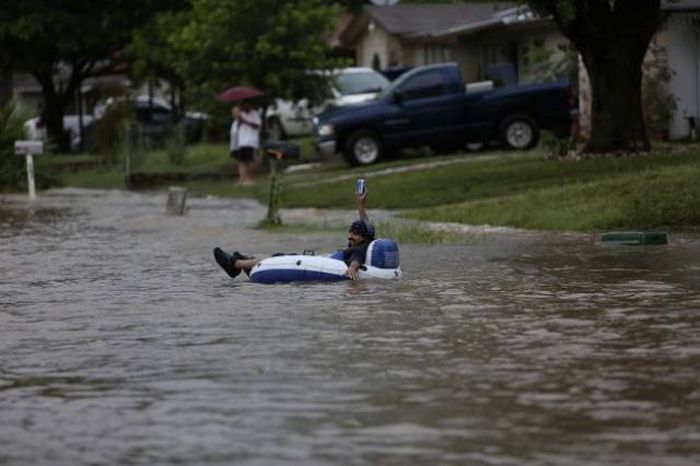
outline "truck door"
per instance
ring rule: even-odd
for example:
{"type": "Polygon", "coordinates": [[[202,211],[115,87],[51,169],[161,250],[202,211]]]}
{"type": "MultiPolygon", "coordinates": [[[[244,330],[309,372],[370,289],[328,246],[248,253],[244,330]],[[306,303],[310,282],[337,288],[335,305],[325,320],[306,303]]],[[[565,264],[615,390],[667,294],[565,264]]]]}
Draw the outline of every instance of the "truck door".
{"type": "Polygon", "coordinates": [[[401,115],[402,123],[394,134],[397,139],[396,143],[402,146],[413,146],[429,144],[441,139],[453,137],[458,130],[462,116],[463,97],[461,93],[455,94],[448,84],[443,73],[438,69],[425,71],[410,78],[397,89],[399,104],[402,109],[401,115]]]}

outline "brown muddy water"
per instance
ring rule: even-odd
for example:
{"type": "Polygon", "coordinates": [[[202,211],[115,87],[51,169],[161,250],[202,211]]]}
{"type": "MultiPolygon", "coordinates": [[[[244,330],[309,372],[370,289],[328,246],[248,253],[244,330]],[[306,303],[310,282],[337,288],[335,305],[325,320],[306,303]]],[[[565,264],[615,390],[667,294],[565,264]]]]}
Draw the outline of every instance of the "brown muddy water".
{"type": "Polygon", "coordinates": [[[255,285],[240,277],[233,282],[212,262],[211,249],[218,245],[260,255],[281,251],[332,250],[344,243],[344,233],[277,234],[248,229],[266,213],[255,201],[189,199],[190,212],[184,217],[165,216],[165,193],[140,194],[115,191],[58,190],[42,194],[31,204],[21,195],[0,197],[0,465],[172,465],[700,465],[700,237],[672,235],[668,247],[603,247],[593,236],[498,232],[476,235],[460,246],[400,245],[404,278],[397,282],[350,282],[327,284],[255,285]]]}

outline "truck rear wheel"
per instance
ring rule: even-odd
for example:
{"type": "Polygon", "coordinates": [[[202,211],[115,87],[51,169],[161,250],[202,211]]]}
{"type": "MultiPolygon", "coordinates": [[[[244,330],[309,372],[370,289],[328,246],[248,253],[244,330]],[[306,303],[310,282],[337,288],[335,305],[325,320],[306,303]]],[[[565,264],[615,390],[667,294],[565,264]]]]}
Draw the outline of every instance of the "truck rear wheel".
{"type": "Polygon", "coordinates": [[[353,166],[368,165],[375,163],[382,158],[382,148],[381,141],[375,133],[367,130],[358,130],[350,135],[344,147],[343,154],[347,161],[353,166]]]}
{"type": "Polygon", "coordinates": [[[505,118],[501,124],[500,129],[501,140],[506,148],[514,150],[522,150],[529,149],[535,146],[539,139],[539,130],[535,121],[527,115],[523,114],[519,114],[505,118]]]}

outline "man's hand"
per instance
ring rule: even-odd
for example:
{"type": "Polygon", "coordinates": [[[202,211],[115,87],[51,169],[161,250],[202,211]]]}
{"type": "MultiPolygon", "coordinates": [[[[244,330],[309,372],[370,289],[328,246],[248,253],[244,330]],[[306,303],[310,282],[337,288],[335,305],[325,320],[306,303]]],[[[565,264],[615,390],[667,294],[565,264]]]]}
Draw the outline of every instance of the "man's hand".
{"type": "Polygon", "coordinates": [[[360,266],[359,262],[355,261],[352,261],[348,268],[346,272],[346,276],[347,276],[352,280],[357,280],[359,277],[358,270],[360,266]]]}
{"type": "Polygon", "coordinates": [[[360,219],[364,221],[368,221],[368,217],[366,213],[366,203],[367,193],[366,189],[363,193],[357,194],[357,201],[358,211],[360,219]]]}

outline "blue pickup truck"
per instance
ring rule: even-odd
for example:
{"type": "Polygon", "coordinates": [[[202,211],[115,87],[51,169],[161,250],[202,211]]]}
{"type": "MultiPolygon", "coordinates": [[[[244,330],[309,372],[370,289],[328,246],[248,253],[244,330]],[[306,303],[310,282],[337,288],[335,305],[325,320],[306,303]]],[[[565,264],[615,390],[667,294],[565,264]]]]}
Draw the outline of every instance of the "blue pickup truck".
{"type": "Polygon", "coordinates": [[[350,165],[369,165],[409,147],[429,146],[436,152],[444,153],[458,150],[470,143],[486,143],[499,140],[506,148],[519,150],[532,148],[538,142],[540,129],[547,129],[559,134],[567,134],[571,126],[573,100],[569,84],[564,81],[495,88],[491,86],[463,86],[460,71],[455,63],[447,63],[416,68],[404,74],[369,103],[329,110],[314,117],[314,146],[323,156],[341,152],[350,165]]]}

